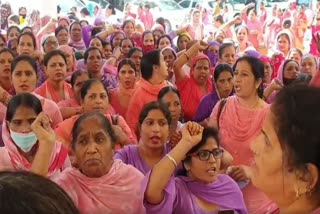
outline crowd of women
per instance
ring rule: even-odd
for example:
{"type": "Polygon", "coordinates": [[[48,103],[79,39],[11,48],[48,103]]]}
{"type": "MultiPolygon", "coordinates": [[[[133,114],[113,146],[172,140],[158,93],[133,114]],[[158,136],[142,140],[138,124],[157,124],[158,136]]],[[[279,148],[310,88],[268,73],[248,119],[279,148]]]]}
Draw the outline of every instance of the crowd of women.
{"type": "MultiPolygon", "coordinates": [[[[143,22],[128,9],[126,18],[121,26],[105,27],[108,14],[113,14],[114,7],[108,6],[105,16],[99,7],[95,8],[94,22],[62,16],[57,21],[50,17],[38,17],[33,25],[21,27],[3,22],[7,35],[1,35],[0,66],[0,118],[2,125],[0,156],[0,213],[82,213],[89,214],[116,213],[151,213],[184,213],[293,214],[320,213],[320,135],[317,127],[320,122],[320,74],[318,59],[320,12],[316,13],[310,26],[314,34],[310,53],[304,53],[299,44],[302,24],[288,27],[293,17],[303,22],[303,7],[296,11],[293,3],[282,16],[289,15],[289,19],[283,19],[277,29],[273,28],[275,23],[267,23],[262,3],[260,17],[254,9],[255,4],[248,4],[240,15],[228,22],[224,22],[222,9],[209,23],[206,8],[194,9],[191,23],[168,33],[161,18],[149,29],[144,29],[143,22]],[[270,53],[272,43],[262,43],[265,31],[277,49],[270,53]]],[[[9,5],[5,3],[6,13],[1,15],[9,15],[9,5]]]]}

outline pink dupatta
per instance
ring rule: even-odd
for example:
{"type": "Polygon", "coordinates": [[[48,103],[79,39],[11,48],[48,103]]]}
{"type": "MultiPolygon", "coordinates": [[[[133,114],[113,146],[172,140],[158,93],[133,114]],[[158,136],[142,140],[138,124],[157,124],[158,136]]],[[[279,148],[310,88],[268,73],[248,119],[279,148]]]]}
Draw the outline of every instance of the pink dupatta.
{"type": "MultiPolygon", "coordinates": [[[[3,171],[3,169],[11,169],[30,170],[32,166],[32,163],[29,163],[20,153],[10,136],[6,121],[4,121],[2,127],[2,135],[3,141],[5,146],[0,148],[0,167],[3,171]]],[[[57,141],[54,146],[49,163],[48,176],[52,176],[61,171],[65,167],[68,162],[68,149],[61,144],[61,143],[57,141]]]]}
{"type": "Polygon", "coordinates": [[[78,169],[70,168],[64,171],[56,181],[70,196],[81,213],[90,213],[94,214],[113,213],[144,214],[145,210],[143,204],[143,193],[141,188],[141,184],[144,177],[145,176],[132,166],[124,164],[121,160],[114,160],[114,162],[108,173],[98,178],[90,178],[81,173],[78,169]]]}
{"type": "Polygon", "coordinates": [[[48,80],[35,90],[35,93],[40,95],[45,98],[52,100],[57,103],[63,100],[66,100],[74,98],[73,92],[71,87],[68,83],[64,82],[64,99],[60,98],[60,97],[54,89],[53,87],[48,80]]]}

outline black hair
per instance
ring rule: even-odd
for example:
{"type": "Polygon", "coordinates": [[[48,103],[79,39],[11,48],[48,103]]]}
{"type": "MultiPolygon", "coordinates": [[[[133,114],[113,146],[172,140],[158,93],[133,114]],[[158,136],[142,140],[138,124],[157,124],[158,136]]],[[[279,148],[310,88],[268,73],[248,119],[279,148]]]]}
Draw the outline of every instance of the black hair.
{"type": "Polygon", "coordinates": [[[16,57],[15,57],[12,62],[11,65],[11,73],[12,75],[16,67],[21,61],[26,62],[31,65],[31,66],[36,74],[37,76],[37,65],[36,60],[32,57],[28,55],[20,55],[16,57]]]}
{"type": "Polygon", "coordinates": [[[31,32],[25,32],[21,34],[20,34],[18,38],[18,46],[20,42],[20,41],[23,36],[27,36],[31,37],[33,44],[34,49],[38,48],[37,47],[36,39],[33,33],[31,32]]]}
{"type": "Polygon", "coordinates": [[[243,28],[246,30],[247,34],[248,35],[249,35],[249,31],[248,27],[243,25],[240,25],[236,27],[235,30],[236,35],[242,27],[243,28]]]}
{"type": "Polygon", "coordinates": [[[219,14],[219,15],[214,16],[214,21],[221,22],[219,23],[224,24],[224,20],[222,15],[219,14]]]}
{"type": "Polygon", "coordinates": [[[153,66],[156,65],[160,65],[160,50],[153,50],[143,55],[141,62],[141,75],[145,80],[149,80],[152,77],[153,73],[153,66]]]}
{"type": "Polygon", "coordinates": [[[118,69],[118,75],[121,69],[124,65],[130,65],[134,70],[136,73],[136,66],[134,62],[130,59],[129,58],[125,58],[121,60],[118,64],[117,71],[118,69]]]}
{"type": "Polygon", "coordinates": [[[54,182],[42,176],[26,171],[0,171],[0,184],[1,188],[0,197],[0,207],[1,213],[19,214],[21,213],[28,214],[45,213],[66,214],[64,213],[73,214],[79,214],[79,212],[72,200],[62,188],[54,182]]]}
{"type": "Polygon", "coordinates": [[[207,127],[203,129],[202,137],[200,142],[189,150],[186,155],[185,159],[183,161],[183,168],[180,170],[179,170],[177,174],[180,176],[187,176],[187,171],[185,167],[184,163],[189,164],[191,163],[191,157],[190,155],[196,152],[202,147],[206,145],[208,139],[210,138],[214,138],[217,143],[217,146],[220,147],[220,142],[218,134],[218,130],[214,128],[207,127]]]}
{"type": "MultiPolygon", "coordinates": [[[[159,24],[163,27],[164,31],[166,30],[165,19],[162,17],[158,17],[155,22],[159,24]]],[[[166,33],[164,32],[163,32],[161,33],[166,33]]]]}
{"type": "Polygon", "coordinates": [[[233,71],[232,67],[229,64],[221,63],[219,64],[215,67],[215,69],[213,75],[214,82],[218,82],[217,81],[221,73],[225,72],[229,72],[232,76],[233,78],[233,71]]]}
{"type": "Polygon", "coordinates": [[[222,57],[226,48],[231,47],[233,47],[235,49],[234,45],[231,43],[224,43],[219,46],[219,51],[218,52],[219,58],[223,58],[222,57]]]}
{"type": "Polygon", "coordinates": [[[103,55],[101,51],[96,47],[90,47],[87,49],[86,50],[84,54],[84,62],[87,63],[87,60],[89,56],[90,52],[95,50],[99,51],[99,52],[102,58],[103,55]]]}
{"type": "Polygon", "coordinates": [[[97,34],[103,31],[103,28],[99,27],[94,27],[96,28],[93,28],[91,32],[91,36],[96,38],[100,38],[101,37],[96,37],[97,34]]]}
{"type": "Polygon", "coordinates": [[[172,40],[170,36],[166,34],[165,34],[161,36],[160,36],[158,40],[157,41],[157,47],[159,47],[160,41],[161,39],[166,38],[170,41],[172,47],[173,43],[172,40]]]}
{"type": "Polygon", "coordinates": [[[93,36],[90,40],[89,45],[93,39],[98,39],[101,43],[102,48],[104,43],[104,42],[101,38],[97,36],[93,36]]]}
{"type": "Polygon", "coordinates": [[[38,116],[39,113],[42,112],[42,105],[40,101],[35,95],[28,93],[22,93],[12,97],[9,102],[7,107],[6,118],[7,121],[11,122],[15,114],[18,107],[23,106],[27,107],[28,108],[32,108],[38,116]]]}
{"type": "Polygon", "coordinates": [[[14,22],[18,25],[20,25],[20,17],[18,15],[12,14],[8,17],[8,20],[12,20],[14,22]]]}
{"type": "Polygon", "coordinates": [[[287,28],[285,29],[291,28],[292,24],[291,20],[290,19],[286,19],[283,23],[283,28],[287,28]]]}
{"type": "Polygon", "coordinates": [[[139,126],[140,128],[142,124],[145,119],[148,115],[150,111],[155,110],[160,110],[164,115],[169,125],[170,125],[172,120],[170,111],[169,110],[167,106],[161,102],[153,101],[154,102],[147,103],[142,109],[140,113],[138,123],[139,121],[139,126]]]}
{"type": "Polygon", "coordinates": [[[15,25],[13,25],[9,27],[7,31],[7,39],[9,35],[11,30],[16,29],[20,35],[21,33],[21,31],[19,27],[15,25]]]}
{"type": "Polygon", "coordinates": [[[127,24],[129,23],[133,24],[133,27],[135,27],[135,24],[132,20],[128,19],[129,20],[125,20],[123,23],[121,28],[124,29],[127,24]]]}
{"type": "Polygon", "coordinates": [[[79,23],[81,22],[75,21],[71,23],[69,29],[70,34],[72,30],[72,27],[75,25],[79,25],[81,29],[81,24],[79,23]]]}
{"type": "Polygon", "coordinates": [[[87,95],[88,91],[91,89],[92,85],[96,84],[97,83],[102,85],[106,92],[109,98],[109,93],[107,88],[105,86],[101,81],[102,80],[96,79],[88,79],[90,80],[86,80],[83,84],[81,88],[80,93],[81,100],[84,100],[86,95],[87,95]]]}
{"type": "Polygon", "coordinates": [[[65,30],[68,34],[68,29],[62,26],[58,26],[55,30],[55,36],[57,37],[60,32],[60,31],[65,30]]]}
{"type": "Polygon", "coordinates": [[[90,14],[89,10],[85,7],[81,9],[80,12],[81,13],[82,13],[87,16],[90,16],[90,14]]]}
{"type": "Polygon", "coordinates": [[[128,58],[129,58],[137,51],[143,53],[141,49],[142,48],[134,47],[130,49],[128,53],[128,58]]]}
{"type": "Polygon", "coordinates": [[[7,48],[2,48],[4,49],[0,50],[0,55],[3,53],[8,53],[14,58],[15,58],[15,54],[13,53],[11,49],[7,48]]]}
{"type": "MultiPolygon", "coordinates": [[[[250,65],[251,69],[256,81],[260,79],[263,80],[264,76],[264,66],[263,62],[255,57],[249,56],[243,56],[239,58],[238,58],[233,67],[233,69],[234,71],[236,67],[239,62],[245,61],[250,65]]],[[[264,88],[263,87],[263,81],[261,81],[261,83],[258,88],[257,91],[258,96],[261,98],[263,97],[264,88]]]]}
{"type": "Polygon", "coordinates": [[[134,42],[131,38],[125,37],[125,38],[121,40],[120,44],[120,48],[121,47],[124,41],[128,40],[132,43],[132,47],[135,47],[135,43],[134,42]]]}
{"type": "Polygon", "coordinates": [[[177,46],[181,52],[179,45],[180,41],[182,38],[183,37],[185,37],[189,39],[189,42],[193,40],[187,35],[185,34],[180,34],[178,37],[177,42],[177,46]]]}
{"type": "Polygon", "coordinates": [[[30,30],[31,33],[33,31],[32,27],[28,26],[26,26],[21,29],[21,33],[24,33],[26,29],[27,30],[30,30]]]}
{"type": "Polygon", "coordinates": [[[64,53],[60,50],[53,50],[45,54],[44,58],[43,63],[47,68],[48,64],[48,63],[52,57],[57,56],[61,56],[65,62],[66,65],[67,63],[67,61],[64,53]]]}
{"type": "Polygon", "coordinates": [[[158,102],[161,102],[162,98],[168,93],[170,92],[174,92],[179,98],[180,100],[181,98],[181,96],[179,90],[175,87],[171,86],[167,86],[163,88],[159,91],[158,96],[158,102]]]}
{"type": "Polygon", "coordinates": [[[86,120],[93,118],[98,119],[96,120],[100,123],[101,127],[110,138],[112,146],[113,148],[118,139],[110,122],[105,115],[102,114],[97,112],[88,112],[90,113],[85,113],[80,116],[76,121],[73,127],[72,132],[72,146],[73,150],[75,150],[78,137],[83,128],[82,129],[82,124],[84,124],[86,120]]]}
{"type": "Polygon", "coordinates": [[[79,22],[80,26],[81,26],[83,22],[87,23],[88,26],[89,24],[90,23],[86,20],[82,20],[79,22]]]}
{"type": "Polygon", "coordinates": [[[113,5],[109,4],[107,8],[108,9],[112,10],[112,15],[115,15],[116,13],[115,7],[113,5]]]}
{"type": "Polygon", "coordinates": [[[73,88],[76,81],[78,77],[79,77],[83,74],[87,74],[89,76],[88,72],[84,70],[76,70],[71,76],[70,82],[72,87],[73,88]]]}
{"type": "MultiPolygon", "coordinates": [[[[274,101],[271,106],[271,111],[273,115],[273,125],[284,153],[283,155],[285,163],[289,168],[305,170],[308,163],[316,166],[319,173],[320,167],[320,133],[318,127],[320,120],[319,110],[320,106],[320,89],[318,88],[298,85],[300,86],[293,86],[286,87],[279,91],[274,101]]],[[[319,177],[314,190],[311,190],[311,194],[319,205],[320,183],[319,177]]]]}

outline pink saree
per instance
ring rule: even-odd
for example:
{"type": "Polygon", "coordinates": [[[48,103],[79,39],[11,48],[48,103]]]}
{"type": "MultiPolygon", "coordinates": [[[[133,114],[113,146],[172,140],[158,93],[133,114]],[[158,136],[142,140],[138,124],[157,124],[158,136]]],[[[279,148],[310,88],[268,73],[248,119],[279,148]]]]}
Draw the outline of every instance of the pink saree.
{"type": "MultiPolygon", "coordinates": [[[[8,170],[13,169],[26,170],[30,170],[32,166],[32,163],[29,163],[20,153],[15,144],[11,138],[6,122],[4,122],[2,126],[2,136],[5,147],[0,147],[0,170],[8,170]]],[[[57,141],[53,149],[50,160],[49,165],[48,173],[48,177],[54,177],[58,175],[62,170],[70,165],[68,154],[68,149],[59,142],[57,141]]]]}
{"type": "MultiPolygon", "coordinates": [[[[253,164],[253,155],[250,149],[250,145],[255,138],[260,134],[264,120],[266,116],[269,106],[267,103],[263,108],[257,109],[249,109],[241,106],[238,101],[236,96],[232,96],[228,98],[225,106],[221,113],[219,124],[219,132],[222,145],[234,158],[234,165],[245,165],[249,166],[253,164]]],[[[242,189],[246,205],[250,214],[263,214],[272,212],[277,209],[276,205],[262,192],[255,188],[251,183],[242,189]]],[[[220,101],[215,107],[211,115],[216,120],[220,101]]]]}
{"type": "Polygon", "coordinates": [[[70,168],[64,171],[55,181],[69,194],[73,201],[80,211],[80,213],[87,214],[97,214],[112,213],[145,214],[145,209],[143,205],[143,194],[141,186],[144,176],[136,169],[133,166],[124,164],[121,160],[114,160],[112,167],[108,173],[98,178],[90,178],[81,173],[78,169],[70,168]]]}

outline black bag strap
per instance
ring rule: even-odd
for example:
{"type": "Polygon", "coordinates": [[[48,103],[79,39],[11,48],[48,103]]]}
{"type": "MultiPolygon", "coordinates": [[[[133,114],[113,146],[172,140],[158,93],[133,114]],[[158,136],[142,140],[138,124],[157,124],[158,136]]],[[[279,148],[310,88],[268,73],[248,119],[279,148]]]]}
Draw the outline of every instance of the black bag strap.
{"type": "Polygon", "coordinates": [[[228,99],[225,98],[221,99],[219,104],[217,118],[217,127],[219,130],[220,118],[221,114],[224,107],[227,101],[227,100],[228,99]]]}

